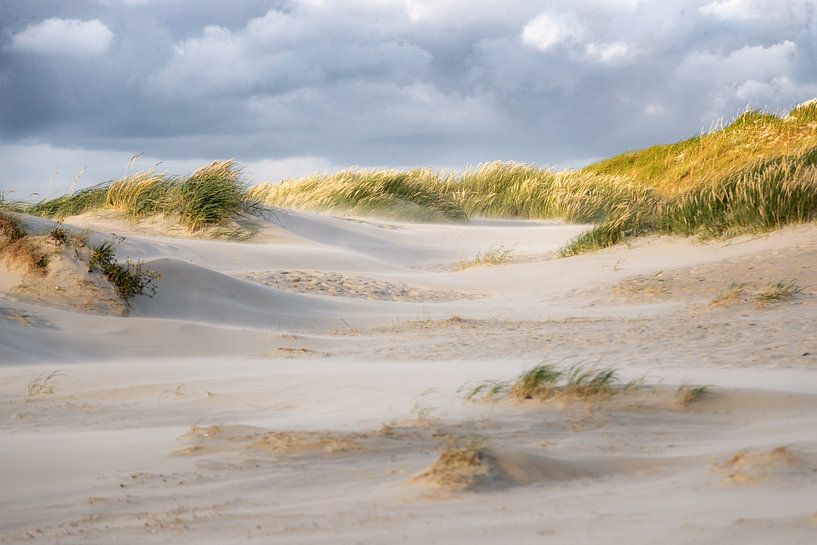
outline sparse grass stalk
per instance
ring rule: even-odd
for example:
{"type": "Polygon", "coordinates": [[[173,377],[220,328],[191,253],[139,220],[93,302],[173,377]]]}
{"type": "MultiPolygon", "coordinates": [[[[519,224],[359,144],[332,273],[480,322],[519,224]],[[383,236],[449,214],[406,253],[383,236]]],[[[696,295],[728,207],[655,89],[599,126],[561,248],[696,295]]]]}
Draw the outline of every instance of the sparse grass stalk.
{"type": "Polygon", "coordinates": [[[460,262],[458,268],[462,270],[475,266],[507,264],[513,261],[513,249],[502,246],[493,246],[483,252],[478,252],[473,259],[460,262]]]}
{"type": "Polygon", "coordinates": [[[711,306],[724,306],[733,304],[739,301],[746,293],[746,285],[743,283],[733,282],[726,290],[714,298],[710,303],[711,306]]]}
{"type": "Polygon", "coordinates": [[[676,391],[675,398],[679,405],[685,408],[700,400],[711,393],[711,388],[707,386],[703,385],[682,384],[676,391]]]}
{"type": "Polygon", "coordinates": [[[55,386],[54,384],[57,377],[66,375],[66,371],[62,370],[55,370],[48,374],[37,377],[28,384],[28,396],[33,397],[51,394],[54,393],[55,386]]]}
{"type": "Polygon", "coordinates": [[[794,280],[789,282],[778,282],[770,286],[764,291],[758,294],[755,298],[755,302],[760,305],[764,305],[772,303],[789,301],[803,290],[794,280]]]}

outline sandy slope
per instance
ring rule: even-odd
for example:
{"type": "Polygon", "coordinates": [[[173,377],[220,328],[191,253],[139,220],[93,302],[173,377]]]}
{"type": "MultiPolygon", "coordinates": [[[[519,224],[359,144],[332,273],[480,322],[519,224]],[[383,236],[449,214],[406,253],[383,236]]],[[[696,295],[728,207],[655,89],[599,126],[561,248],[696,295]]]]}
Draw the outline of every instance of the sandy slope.
{"type": "MultiPolygon", "coordinates": [[[[817,289],[817,226],[803,226],[760,237],[706,244],[656,238],[572,259],[553,260],[554,251],[584,228],[543,222],[480,222],[470,225],[418,225],[346,219],[279,211],[256,225],[253,242],[208,241],[166,236],[155,227],[131,227],[112,218],[74,217],[73,225],[126,235],[119,256],[143,259],[162,275],[157,296],[135,300],[127,316],[59,304],[12,289],[19,279],[12,270],[0,275],[0,543],[742,543],[813,543],[817,532],[817,289]],[[625,380],[646,375],[651,388],[596,401],[465,403],[461,387],[489,379],[506,379],[543,360],[565,365],[580,363],[619,367],[625,380]],[[439,450],[479,444],[481,463],[458,467],[453,477],[433,469],[439,450]],[[515,263],[457,270],[457,264],[492,246],[513,247],[515,263]],[[772,283],[791,281],[803,288],[792,300],[761,305],[753,300],[772,283]],[[684,382],[713,385],[713,393],[685,408],[674,398],[675,387],[684,382]],[[57,369],[52,392],[27,396],[29,384],[57,369]],[[741,295],[723,304],[709,304],[737,281],[745,284],[741,295]],[[450,486],[467,473],[472,487],[450,486]]],[[[46,230],[49,223],[31,219],[28,226],[46,230]]]]}

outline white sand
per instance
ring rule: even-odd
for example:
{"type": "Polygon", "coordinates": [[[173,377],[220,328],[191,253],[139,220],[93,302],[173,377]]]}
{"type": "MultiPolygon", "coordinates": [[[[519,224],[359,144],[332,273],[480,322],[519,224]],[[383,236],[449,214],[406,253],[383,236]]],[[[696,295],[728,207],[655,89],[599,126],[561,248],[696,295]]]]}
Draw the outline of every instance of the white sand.
{"type": "MultiPolygon", "coordinates": [[[[557,260],[554,251],[586,227],[542,222],[479,222],[473,225],[415,225],[279,212],[268,223],[256,221],[254,242],[209,241],[164,236],[157,226],[132,227],[110,216],[69,219],[73,225],[126,235],[119,257],[140,258],[162,275],[156,297],[135,299],[128,317],[65,302],[81,295],[81,284],[62,286],[60,304],[51,306],[47,281],[34,293],[19,292],[20,273],[0,266],[0,543],[215,543],[535,543],[722,544],[815,543],[817,522],[817,225],[788,229],[766,236],[704,244],[675,239],[649,239],[581,257],[557,260]],[[595,401],[464,403],[461,386],[491,379],[507,379],[542,360],[563,365],[579,363],[618,367],[624,380],[647,375],[647,383],[665,386],[595,401]],[[488,449],[491,471],[474,489],[452,492],[416,475],[437,459],[439,449],[477,443],[488,449]],[[513,247],[515,263],[456,271],[457,263],[493,246],[513,247]],[[759,306],[752,299],[772,283],[793,281],[804,289],[791,300],[759,306]],[[712,385],[712,393],[684,409],[674,401],[674,390],[681,383],[712,385]],[[745,294],[728,305],[709,305],[734,282],[746,282],[745,294]],[[28,396],[29,383],[57,369],[52,392],[28,396]]],[[[28,225],[47,230],[47,221],[30,219],[28,225]]]]}

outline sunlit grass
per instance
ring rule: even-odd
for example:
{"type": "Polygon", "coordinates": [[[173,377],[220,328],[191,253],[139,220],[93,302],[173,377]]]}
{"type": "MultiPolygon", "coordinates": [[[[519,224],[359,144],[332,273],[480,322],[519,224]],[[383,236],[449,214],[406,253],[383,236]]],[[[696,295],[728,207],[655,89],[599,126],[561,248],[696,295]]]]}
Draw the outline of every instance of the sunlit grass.
{"type": "Polygon", "coordinates": [[[232,160],[214,162],[199,169],[187,177],[173,177],[150,170],[132,174],[113,182],[81,190],[71,194],[31,205],[24,210],[31,214],[56,218],[61,218],[104,208],[120,210],[137,219],[159,214],[174,215],[192,232],[210,225],[217,225],[227,218],[241,211],[245,203],[244,188],[240,176],[240,171],[232,160]]]}
{"type": "Polygon", "coordinates": [[[726,126],[678,143],[652,147],[641,150],[629,152],[589,165],[583,171],[597,173],[623,175],[650,185],[663,194],[668,195],[714,181],[754,163],[775,157],[800,154],[803,150],[817,145],[817,107],[813,101],[796,107],[784,117],[756,111],[746,111],[726,126]]]}

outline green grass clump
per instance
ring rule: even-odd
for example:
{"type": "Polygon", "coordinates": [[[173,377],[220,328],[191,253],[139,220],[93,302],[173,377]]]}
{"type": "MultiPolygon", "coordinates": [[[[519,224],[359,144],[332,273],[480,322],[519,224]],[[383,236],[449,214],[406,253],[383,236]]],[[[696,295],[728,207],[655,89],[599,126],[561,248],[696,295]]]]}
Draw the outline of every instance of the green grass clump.
{"type": "Polygon", "coordinates": [[[87,272],[101,272],[114,287],[125,302],[129,302],[134,296],[144,294],[150,296],[155,295],[157,289],[154,282],[161,276],[154,271],[144,269],[142,262],[128,259],[123,263],[117,262],[115,257],[116,247],[123,239],[121,237],[116,239],[116,244],[112,242],[104,242],[91,249],[87,272]]]}
{"type": "Polygon", "coordinates": [[[512,381],[487,381],[470,388],[465,395],[465,400],[495,400],[508,396],[519,401],[533,399],[546,400],[551,398],[572,399],[587,399],[607,396],[617,392],[631,391],[643,385],[643,381],[633,381],[624,385],[618,381],[618,370],[611,368],[599,369],[580,365],[576,365],[561,369],[551,364],[541,364],[525,371],[512,381]]]}
{"type": "Polygon", "coordinates": [[[176,215],[181,223],[192,231],[220,223],[227,218],[240,212],[245,204],[244,189],[239,170],[232,160],[214,162],[199,169],[187,177],[170,177],[151,170],[135,173],[116,181],[81,190],[72,194],[34,204],[26,209],[27,213],[48,217],[61,218],[104,208],[122,210],[135,219],[142,218],[158,214],[176,215]]]}
{"type": "Polygon", "coordinates": [[[94,209],[102,208],[105,202],[107,189],[107,184],[102,184],[96,186],[80,190],[70,195],[66,195],[34,204],[27,208],[24,212],[34,215],[55,218],[61,218],[69,216],[81,214],[94,209]]]}
{"type": "Polygon", "coordinates": [[[241,211],[244,200],[244,188],[239,176],[239,171],[232,161],[218,161],[197,170],[189,177],[176,184],[171,184],[169,210],[180,214],[182,222],[192,230],[197,230],[209,225],[217,225],[227,218],[241,211]]]}

